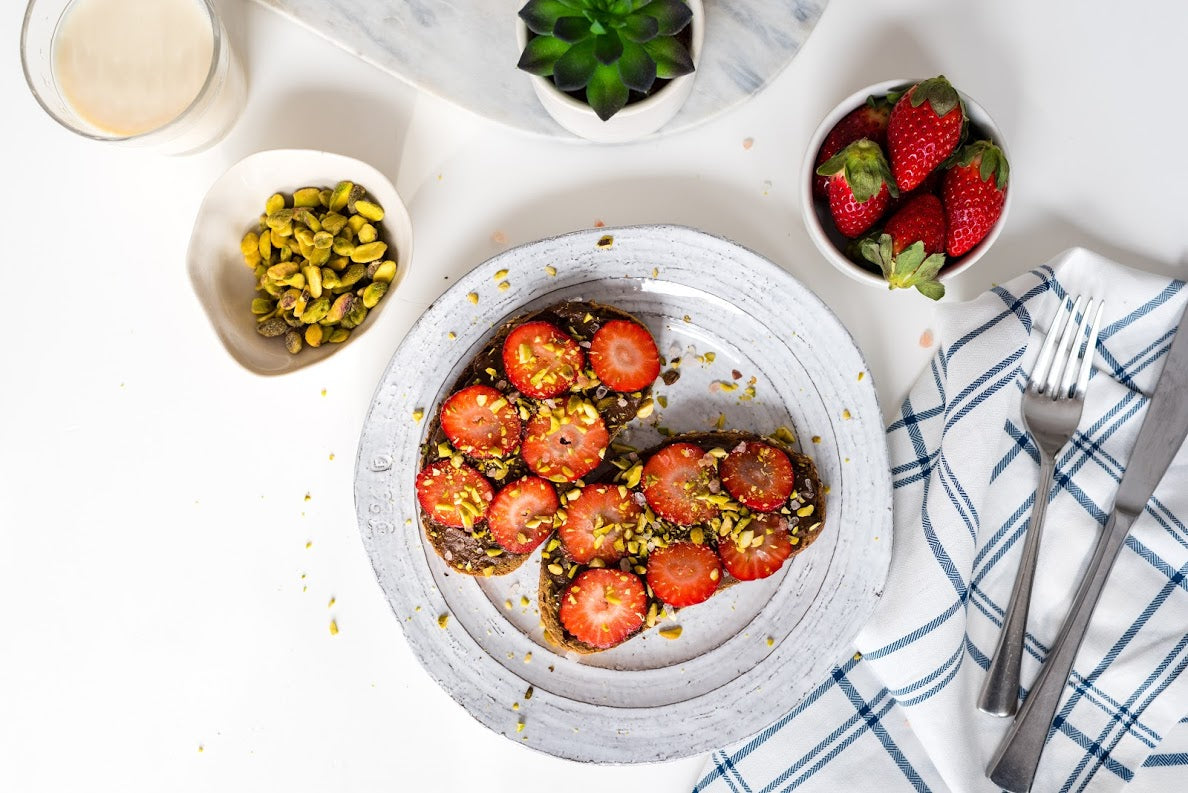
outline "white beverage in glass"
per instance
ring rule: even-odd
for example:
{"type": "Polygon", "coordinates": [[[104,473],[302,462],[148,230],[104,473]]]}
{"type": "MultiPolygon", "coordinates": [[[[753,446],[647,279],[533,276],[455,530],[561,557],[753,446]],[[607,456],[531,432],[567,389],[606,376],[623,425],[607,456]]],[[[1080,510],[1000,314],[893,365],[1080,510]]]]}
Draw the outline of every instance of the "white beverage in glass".
{"type": "Polygon", "coordinates": [[[247,94],[241,67],[228,46],[226,35],[209,0],[31,0],[22,43],[27,78],[39,100],[58,121],[77,132],[95,139],[149,145],[175,154],[201,149],[221,138],[232,127],[247,94]],[[48,46],[41,44],[35,53],[30,49],[31,27],[50,30],[48,46]],[[41,73],[30,74],[30,54],[37,55],[41,73]],[[52,85],[53,97],[45,90],[52,85]]]}

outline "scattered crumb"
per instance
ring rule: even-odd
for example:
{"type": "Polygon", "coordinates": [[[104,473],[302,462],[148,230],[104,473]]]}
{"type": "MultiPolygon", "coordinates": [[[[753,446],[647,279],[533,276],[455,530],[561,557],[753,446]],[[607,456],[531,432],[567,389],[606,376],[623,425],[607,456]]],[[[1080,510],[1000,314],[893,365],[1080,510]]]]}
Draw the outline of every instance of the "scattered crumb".
{"type": "Polygon", "coordinates": [[[507,599],[504,604],[505,608],[505,609],[510,610],[513,608],[513,604],[511,600],[507,599]]]}
{"type": "Polygon", "coordinates": [[[682,316],[682,318],[685,323],[691,323],[691,319],[690,315],[686,314],[682,316]]]}
{"type": "Polygon", "coordinates": [[[740,380],[742,377],[742,373],[736,369],[732,369],[731,376],[733,380],[740,380]]]}
{"type": "Polygon", "coordinates": [[[667,408],[668,404],[668,400],[666,395],[657,395],[656,400],[661,407],[662,408],[667,408]]]}
{"type": "Polygon", "coordinates": [[[518,711],[520,706],[518,702],[514,702],[511,707],[513,711],[518,711]]]}
{"type": "Polygon", "coordinates": [[[437,622],[438,626],[443,629],[447,626],[449,618],[449,613],[443,613],[438,617],[437,622]]]}
{"type": "Polygon", "coordinates": [[[517,733],[522,732],[525,727],[525,722],[522,720],[517,723],[516,728],[517,733]]]}
{"type": "Polygon", "coordinates": [[[496,244],[501,245],[506,244],[507,240],[506,234],[502,230],[497,230],[491,234],[491,241],[496,244]]]}
{"type": "Polygon", "coordinates": [[[510,283],[506,281],[501,281],[497,287],[499,291],[507,291],[510,287],[510,283]]]}
{"type": "Polygon", "coordinates": [[[861,653],[857,652],[853,655],[853,660],[857,661],[861,659],[861,653]]]}
{"type": "Polygon", "coordinates": [[[499,269],[493,276],[493,280],[498,281],[505,279],[509,273],[508,269],[499,269]]]}
{"type": "Polygon", "coordinates": [[[919,339],[919,346],[923,348],[928,348],[932,346],[934,341],[934,335],[931,329],[926,329],[921,335],[919,339]]]}
{"type": "Polygon", "coordinates": [[[531,685],[526,691],[524,695],[524,700],[530,700],[534,693],[534,689],[531,685]]]}
{"type": "Polygon", "coordinates": [[[304,501],[308,503],[311,499],[311,495],[308,491],[304,496],[304,501]]]}
{"type": "Polygon", "coordinates": [[[467,298],[471,303],[477,305],[479,301],[479,296],[476,292],[468,293],[467,298]]]}
{"type": "Polygon", "coordinates": [[[749,150],[754,146],[754,140],[751,136],[743,139],[742,146],[745,150],[749,150]]]}
{"type": "Polygon", "coordinates": [[[857,381],[861,381],[863,380],[865,376],[865,372],[860,371],[857,376],[857,381]]]}
{"type": "Polygon", "coordinates": [[[544,268],[546,273],[550,277],[555,277],[557,274],[557,268],[551,265],[548,265],[544,268]]]}
{"type": "Polygon", "coordinates": [[[522,595],[520,599],[521,606],[526,607],[530,605],[530,600],[526,596],[522,595]]]}
{"type": "Polygon", "coordinates": [[[724,429],[726,422],[726,418],[724,413],[720,413],[715,422],[714,425],[716,429],[720,430],[724,429]]]}
{"type": "Polygon", "coordinates": [[[331,452],[328,457],[329,461],[333,461],[335,458],[335,453],[331,452]]]}
{"type": "Polygon", "coordinates": [[[304,593],[308,591],[308,586],[306,585],[307,586],[303,586],[302,591],[304,593]]]}
{"type": "Polygon", "coordinates": [[[307,541],[305,545],[305,549],[310,549],[312,546],[312,541],[307,541]]]}
{"type": "Polygon", "coordinates": [[[853,417],[848,409],[843,409],[841,416],[844,420],[849,420],[853,417]]]}
{"type": "Polygon", "coordinates": [[[457,337],[455,332],[452,331],[448,332],[447,337],[451,341],[456,339],[457,337]]]}
{"type": "Polygon", "coordinates": [[[849,457],[845,457],[844,460],[845,463],[849,463],[850,462],[850,458],[849,457]]]}
{"type": "Polygon", "coordinates": [[[204,751],[204,745],[200,744],[199,744],[197,748],[198,753],[203,753],[204,751]]]}
{"type": "Polygon", "coordinates": [[[326,390],[325,388],[321,390],[321,396],[325,397],[327,394],[327,388],[326,390]]]}
{"type": "Polygon", "coordinates": [[[524,662],[527,663],[531,663],[533,655],[532,652],[526,652],[524,658],[524,662]]]}
{"type": "Polygon", "coordinates": [[[768,646],[770,647],[774,645],[774,638],[770,636],[766,638],[767,647],[768,646]]]}
{"type": "Polygon", "coordinates": [[[596,219],[593,224],[593,228],[601,228],[605,227],[605,222],[600,219],[596,219]]]}
{"type": "Polygon", "coordinates": [[[597,247],[602,248],[608,248],[613,245],[614,239],[612,235],[605,235],[600,237],[596,244],[597,247]]]}
{"type": "Polygon", "coordinates": [[[817,435],[813,435],[810,441],[814,444],[818,444],[822,441],[821,436],[817,435]]]}
{"type": "Polygon", "coordinates": [[[414,421],[419,423],[424,417],[424,411],[422,408],[418,408],[414,410],[412,414],[414,421]]]}
{"type": "Polygon", "coordinates": [[[332,619],[329,624],[329,631],[331,635],[336,635],[339,633],[339,629],[337,625],[336,620],[332,619]]]}
{"type": "Polygon", "coordinates": [[[652,277],[654,278],[658,278],[659,274],[659,268],[657,267],[653,267],[652,272],[652,277]]]}
{"type": "Polygon", "coordinates": [[[332,596],[329,600],[327,606],[327,608],[331,608],[335,605],[336,601],[336,598],[332,596]]]}
{"type": "Polygon", "coordinates": [[[666,639],[673,640],[679,638],[682,632],[682,627],[679,625],[675,625],[664,628],[659,631],[659,635],[666,639]]]}

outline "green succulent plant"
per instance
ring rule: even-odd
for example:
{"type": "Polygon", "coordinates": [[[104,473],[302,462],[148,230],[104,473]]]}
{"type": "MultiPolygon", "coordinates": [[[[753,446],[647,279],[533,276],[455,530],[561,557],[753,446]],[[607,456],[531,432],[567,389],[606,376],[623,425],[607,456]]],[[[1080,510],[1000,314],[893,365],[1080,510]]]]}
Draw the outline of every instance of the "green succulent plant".
{"type": "Polygon", "coordinates": [[[694,66],[690,52],[676,36],[691,22],[692,12],[684,0],[529,0],[518,13],[532,33],[517,64],[520,69],[542,77],[551,77],[558,90],[570,93],[584,91],[586,102],[604,122],[626,106],[632,91],[648,95],[658,79],[670,79],[693,72],[694,66]]]}

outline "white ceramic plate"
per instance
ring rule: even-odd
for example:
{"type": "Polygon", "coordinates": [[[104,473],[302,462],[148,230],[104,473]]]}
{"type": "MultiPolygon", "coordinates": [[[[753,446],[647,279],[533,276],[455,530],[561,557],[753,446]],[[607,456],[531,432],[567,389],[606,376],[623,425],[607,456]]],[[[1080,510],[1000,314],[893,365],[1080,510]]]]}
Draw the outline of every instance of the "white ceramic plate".
{"type": "Polygon", "coordinates": [[[551,754],[581,761],[616,763],[655,761],[700,753],[757,732],[792,708],[843,653],[881,595],[891,553],[891,492],[881,415],[863,359],[845,329],[819,299],[779,267],[731,242],[683,227],[649,226],[578,232],[508,250],[471,271],[430,307],[401,343],[379,385],[363,428],[356,469],[356,505],[362,536],[380,583],[414,651],[431,676],[477,719],[500,734],[551,754]],[[429,413],[498,325],[517,313],[573,298],[616,304],[648,324],[666,357],[682,356],[681,379],[654,392],[667,397],[667,406],[619,437],[641,448],[660,441],[658,426],[677,432],[711,429],[722,414],[727,428],[769,433],[784,425],[796,428],[802,449],[813,456],[830,491],[824,535],[771,579],[735,586],[679,614],[680,639],[666,640],[654,629],[607,652],[586,656],[562,656],[544,641],[536,605],[539,551],[511,576],[478,579],[451,572],[422,538],[413,484],[428,420],[415,421],[414,411],[429,413]],[[506,268],[509,288],[500,291],[493,276],[506,268]],[[744,399],[753,377],[754,399],[744,399]]]}
{"type": "Polygon", "coordinates": [[[288,354],[280,338],[265,338],[257,333],[255,318],[250,311],[251,299],[256,296],[254,276],[245,266],[239,245],[245,233],[255,230],[266,199],[275,192],[288,193],[306,186],[333,186],[344,178],[364,187],[384,209],[385,216],[379,227],[390,248],[386,258],[395,258],[399,269],[385,296],[345,344],[353,344],[374,325],[385,306],[395,301],[396,290],[407,274],[412,254],[412,227],[408,211],[389,179],[370,165],[346,156],[317,150],[285,149],[258,152],[242,159],[225,172],[209,189],[196,218],[188,249],[188,269],[192,285],[214,329],[229,354],[244,367],[260,375],[285,374],[321,360],[343,345],[327,344],[317,348],[306,347],[297,355],[288,354]]]}

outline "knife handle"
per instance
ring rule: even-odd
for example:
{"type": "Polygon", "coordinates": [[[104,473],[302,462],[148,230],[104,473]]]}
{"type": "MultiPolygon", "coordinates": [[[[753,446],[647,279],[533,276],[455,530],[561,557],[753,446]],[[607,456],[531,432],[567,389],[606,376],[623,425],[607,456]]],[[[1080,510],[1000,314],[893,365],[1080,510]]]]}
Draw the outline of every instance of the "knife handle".
{"type": "Polygon", "coordinates": [[[1061,698],[1094,609],[1115,561],[1136,516],[1115,511],[1100,534],[1098,542],[1061,630],[1051,648],[1040,672],[1018,714],[990,763],[986,773],[993,783],[1012,793],[1025,793],[1030,789],[1061,698]]]}

